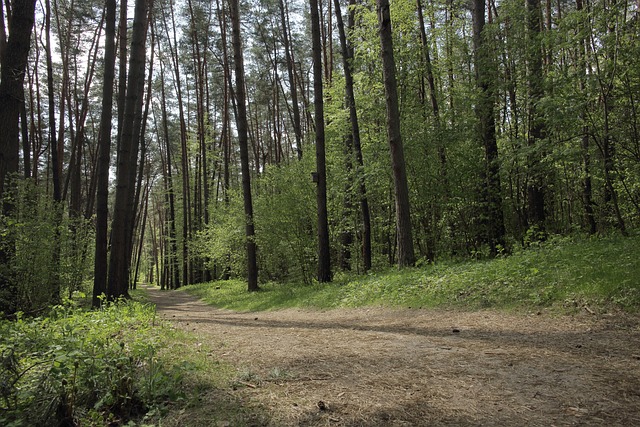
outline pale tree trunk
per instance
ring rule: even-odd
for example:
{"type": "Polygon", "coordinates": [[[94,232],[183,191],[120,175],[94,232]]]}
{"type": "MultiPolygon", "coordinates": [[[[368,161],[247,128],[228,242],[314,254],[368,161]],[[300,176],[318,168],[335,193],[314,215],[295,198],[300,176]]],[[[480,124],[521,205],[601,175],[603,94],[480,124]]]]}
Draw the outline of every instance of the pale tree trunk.
{"type": "Polygon", "coordinates": [[[397,244],[398,252],[397,259],[399,267],[413,266],[416,262],[414,251],[411,222],[409,194],[403,144],[401,134],[396,75],[396,70],[393,47],[389,0],[377,0],[377,8],[382,61],[385,92],[387,137],[390,148],[393,175],[396,218],[397,244]]]}
{"type": "Polygon", "coordinates": [[[236,85],[235,90],[237,102],[237,110],[236,121],[240,152],[244,206],[247,259],[248,291],[259,291],[258,281],[257,250],[253,214],[248,146],[248,135],[244,71],[243,54],[238,0],[230,0],[230,14],[232,26],[232,41],[234,54],[235,80],[236,85]]]}

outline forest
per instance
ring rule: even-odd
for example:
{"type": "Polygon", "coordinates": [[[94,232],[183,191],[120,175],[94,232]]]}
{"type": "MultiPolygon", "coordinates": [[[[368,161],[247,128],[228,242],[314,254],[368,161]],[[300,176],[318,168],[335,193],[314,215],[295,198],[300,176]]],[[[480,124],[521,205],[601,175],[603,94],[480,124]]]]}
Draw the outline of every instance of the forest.
{"type": "Polygon", "coordinates": [[[336,273],[379,271],[390,266],[420,266],[448,259],[479,259],[500,256],[554,236],[636,233],[640,216],[640,78],[639,5],[628,1],[459,1],[374,2],[218,1],[93,2],[16,0],[3,4],[0,38],[0,194],[2,201],[0,260],[0,311],[35,313],[77,291],[92,293],[95,306],[103,293],[110,301],[124,295],[139,282],[159,284],[164,290],[212,280],[246,278],[249,291],[271,281],[302,284],[329,282],[336,273]]]}
{"type": "Polygon", "coordinates": [[[63,379],[55,387],[56,403],[40,412],[70,426],[76,395],[70,381],[86,374],[86,388],[111,396],[109,402],[89,393],[84,399],[98,408],[121,420],[143,411],[140,400],[173,399],[173,374],[153,370],[158,339],[153,314],[135,303],[126,308],[137,321],[119,317],[118,308],[144,284],[171,291],[190,285],[202,296],[219,289],[213,298],[231,308],[288,307],[285,298],[335,298],[319,305],[336,306],[376,302],[421,306],[449,298],[476,307],[489,307],[496,292],[522,304],[549,305],[555,297],[593,313],[590,303],[571,297],[570,287],[586,286],[583,274],[601,262],[617,293],[607,300],[628,309],[639,301],[636,258],[640,220],[640,1],[618,0],[308,0],[104,0],[7,0],[0,5],[0,298],[3,376],[1,408],[22,411],[17,389],[27,371],[38,372],[41,363],[31,351],[29,368],[18,369],[17,347],[44,339],[36,331],[48,329],[52,357],[56,364],[47,375],[63,379]],[[63,339],[85,330],[86,322],[104,330],[69,350],[63,339]],[[132,401],[131,379],[145,365],[145,383],[132,401]],[[77,312],[67,306],[85,297],[96,310],[77,312]],[[592,242],[569,250],[565,258],[553,258],[572,241],[592,242]],[[29,322],[54,310],[43,327],[29,322]],[[494,268],[508,271],[508,279],[498,279],[494,268]],[[83,363],[101,356],[105,366],[83,363]],[[129,339],[124,329],[145,330],[129,339]],[[245,295],[255,295],[253,302],[243,306],[245,295]],[[615,257],[619,270],[606,263],[615,257]],[[333,281],[341,287],[322,288],[333,281]]]}

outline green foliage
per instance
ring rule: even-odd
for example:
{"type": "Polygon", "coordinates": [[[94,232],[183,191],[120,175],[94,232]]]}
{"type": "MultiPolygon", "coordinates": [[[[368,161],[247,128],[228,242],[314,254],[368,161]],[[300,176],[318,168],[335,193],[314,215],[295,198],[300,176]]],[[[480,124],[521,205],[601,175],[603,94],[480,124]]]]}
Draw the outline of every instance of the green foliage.
{"type": "Polygon", "coordinates": [[[0,244],[4,252],[11,255],[8,263],[0,267],[15,286],[15,291],[8,295],[0,295],[0,307],[7,305],[5,301],[9,299],[16,309],[28,313],[36,313],[48,308],[50,304],[61,301],[64,296],[69,296],[75,291],[89,291],[82,279],[88,276],[92,265],[93,249],[93,232],[90,222],[62,215],[60,209],[46,193],[31,180],[18,181],[17,188],[13,194],[6,196],[11,198],[12,208],[10,216],[0,216],[0,244]]]}
{"type": "Polygon", "coordinates": [[[440,263],[420,268],[399,271],[393,270],[361,277],[339,275],[333,284],[296,285],[290,284],[265,283],[259,293],[244,293],[244,283],[237,281],[220,282],[188,286],[188,291],[219,307],[238,310],[263,310],[292,307],[326,308],[377,305],[408,307],[439,307],[460,306],[468,308],[513,308],[524,309],[548,307],[571,309],[586,305],[603,309],[614,308],[636,311],[640,306],[640,264],[636,261],[640,256],[640,236],[629,238],[557,239],[531,246],[512,255],[491,260],[440,263]]]}
{"type": "Polygon", "coordinates": [[[217,265],[224,266],[232,277],[246,274],[246,262],[244,218],[242,202],[242,195],[237,191],[230,191],[228,204],[220,204],[211,214],[211,219],[207,227],[203,230],[198,232],[190,244],[192,255],[207,260],[207,267],[212,269],[217,265]]]}
{"type": "Polygon", "coordinates": [[[90,425],[118,425],[132,418],[139,417],[152,408],[160,408],[166,401],[180,398],[175,392],[182,375],[180,369],[170,370],[158,361],[157,354],[164,341],[161,328],[157,327],[154,306],[133,302],[118,301],[114,303],[106,303],[98,311],[85,311],[70,305],[54,307],[49,316],[29,319],[19,315],[16,321],[0,321],[0,424],[9,426],[90,425]]]}
{"type": "Polygon", "coordinates": [[[312,156],[306,156],[302,161],[279,167],[270,167],[260,180],[261,190],[254,199],[256,238],[259,250],[259,257],[262,280],[286,280],[291,278],[308,284],[315,271],[316,250],[315,246],[316,212],[311,207],[315,205],[315,186],[310,176],[313,169],[312,156]]]}

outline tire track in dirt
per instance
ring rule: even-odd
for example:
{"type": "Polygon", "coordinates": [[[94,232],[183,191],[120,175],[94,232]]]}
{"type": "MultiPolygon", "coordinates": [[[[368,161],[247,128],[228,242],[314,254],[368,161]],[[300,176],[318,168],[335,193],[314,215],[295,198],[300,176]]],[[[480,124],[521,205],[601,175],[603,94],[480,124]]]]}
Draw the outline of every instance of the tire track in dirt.
{"type": "Polygon", "coordinates": [[[627,315],[595,316],[587,314],[561,316],[517,314],[489,311],[466,312],[462,311],[374,308],[319,310],[290,309],[277,311],[240,313],[211,307],[184,292],[161,291],[156,288],[147,288],[150,300],[156,304],[158,313],[178,327],[195,334],[213,350],[215,358],[232,364],[251,387],[236,392],[244,393],[270,415],[272,426],[408,426],[485,425],[515,426],[586,425],[621,426],[640,425],[640,317],[627,315]]]}

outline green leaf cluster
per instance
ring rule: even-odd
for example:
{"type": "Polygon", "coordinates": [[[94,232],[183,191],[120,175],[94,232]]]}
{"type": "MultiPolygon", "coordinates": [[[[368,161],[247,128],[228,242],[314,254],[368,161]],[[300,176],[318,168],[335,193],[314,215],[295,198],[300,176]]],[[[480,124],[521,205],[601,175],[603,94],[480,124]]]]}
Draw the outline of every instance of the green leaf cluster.
{"type": "Polygon", "coordinates": [[[153,409],[158,410],[165,402],[179,398],[175,391],[181,378],[180,371],[169,372],[158,360],[157,353],[163,345],[162,329],[157,327],[154,306],[135,302],[118,301],[114,303],[105,303],[100,310],[87,311],[68,305],[54,307],[48,317],[28,318],[19,315],[16,321],[0,321],[0,424],[8,426],[108,425],[120,425],[153,409]]]}

